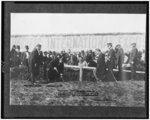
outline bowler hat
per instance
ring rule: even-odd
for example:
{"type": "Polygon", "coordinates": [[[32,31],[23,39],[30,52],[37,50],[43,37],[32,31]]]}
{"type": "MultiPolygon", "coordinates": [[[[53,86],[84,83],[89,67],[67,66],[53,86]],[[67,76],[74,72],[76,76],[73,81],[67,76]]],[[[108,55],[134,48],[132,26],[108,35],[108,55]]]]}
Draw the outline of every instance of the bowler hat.
{"type": "Polygon", "coordinates": [[[16,45],[13,45],[12,48],[16,48],[16,45]]]}
{"type": "Polygon", "coordinates": [[[24,47],[27,49],[29,49],[29,46],[27,45],[24,47]]]}
{"type": "Polygon", "coordinates": [[[107,43],[108,46],[112,46],[112,43],[107,43]]]}
{"type": "Polygon", "coordinates": [[[20,46],[18,45],[15,47],[18,49],[20,49],[20,46]]]}
{"type": "Polygon", "coordinates": [[[47,54],[49,52],[45,51],[44,50],[44,54],[47,54]]]}
{"type": "Polygon", "coordinates": [[[132,43],[131,45],[136,46],[136,43],[132,43]]]}
{"type": "Polygon", "coordinates": [[[41,47],[41,44],[37,44],[36,47],[41,47]]]}

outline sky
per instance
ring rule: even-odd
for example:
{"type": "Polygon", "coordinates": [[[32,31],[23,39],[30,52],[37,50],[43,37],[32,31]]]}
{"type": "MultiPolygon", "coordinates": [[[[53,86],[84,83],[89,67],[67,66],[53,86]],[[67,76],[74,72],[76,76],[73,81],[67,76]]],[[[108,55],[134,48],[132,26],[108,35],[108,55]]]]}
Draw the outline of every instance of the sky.
{"type": "Polygon", "coordinates": [[[81,34],[87,33],[91,33],[89,34],[96,33],[115,33],[119,32],[128,33],[136,32],[145,33],[146,29],[146,15],[144,14],[74,14],[50,13],[11,13],[11,35],[23,35],[52,34],[78,34],[83,33],[81,34]]]}

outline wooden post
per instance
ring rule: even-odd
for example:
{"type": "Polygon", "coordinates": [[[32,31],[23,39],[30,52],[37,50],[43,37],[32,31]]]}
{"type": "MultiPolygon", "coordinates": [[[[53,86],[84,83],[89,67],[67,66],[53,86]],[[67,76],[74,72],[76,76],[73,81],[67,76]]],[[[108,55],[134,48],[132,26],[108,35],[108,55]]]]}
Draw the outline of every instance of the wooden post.
{"type": "Polygon", "coordinates": [[[83,67],[81,59],[82,60],[80,57],[79,62],[79,87],[78,85],[79,89],[82,89],[82,83],[83,71],[83,67]]]}
{"type": "Polygon", "coordinates": [[[82,63],[79,63],[79,82],[78,89],[82,89],[82,85],[83,73],[83,68],[82,63]]]}
{"type": "Polygon", "coordinates": [[[82,82],[83,76],[83,71],[82,66],[83,68],[82,63],[80,63],[79,66],[80,67],[79,74],[79,81],[82,82]]]}

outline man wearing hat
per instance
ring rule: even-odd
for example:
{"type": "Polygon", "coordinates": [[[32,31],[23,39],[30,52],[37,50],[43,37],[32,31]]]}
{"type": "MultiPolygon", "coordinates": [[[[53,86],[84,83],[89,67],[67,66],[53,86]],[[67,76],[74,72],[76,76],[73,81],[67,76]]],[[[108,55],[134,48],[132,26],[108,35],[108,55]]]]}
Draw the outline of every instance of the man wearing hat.
{"type": "MultiPolygon", "coordinates": [[[[89,67],[96,67],[97,66],[96,62],[95,62],[93,57],[92,50],[89,50],[86,56],[86,62],[87,62],[89,67]]],[[[97,54],[97,49],[96,48],[96,52],[97,54]]],[[[97,55],[97,56],[98,56],[99,55],[97,55]]]]}
{"type": "Polygon", "coordinates": [[[43,79],[46,80],[47,80],[47,72],[48,60],[48,56],[47,58],[48,53],[49,52],[45,51],[43,57],[43,68],[44,72],[43,79]]]}
{"type": "Polygon", "coordinates": [[[70,64],[73,65],[78,65],[78,59],[76,55],[74,54],[76,53],[71,53],[70,60],[70,64]]]}
{"type": "Polygon", "coordinates": [[[129,55],[129,63],[131,66],[131,79],[134,80],[136,76],[136,67],[138,60],[137,62],[138,49],[136,47],[136,43],[132,43],[131,46],[132,48],[129,55]]]}
{"type": "Polygon", "coordinates": [[[105,54],[105,58],[106,66],[108,69],[106,77],[107,80],[112,81],[116,81],[116,79],[114,75],[113,70],[115,67],[115,52],[113,48],[112,47],[112,43],[107,43],[108,50],[107,51],[105,54]]]}
{"type": "Polygon", "coordinates": [[[40,58],[39,56],[39,62],[41,67],[43,64],[43,54],[44,54],[41,50],[39,53],[40,58]]]}
{"type": "Polygon", "coordinates": [[[68,65],[70,63],[71,55],[71,49],[68,49],[68,51],[65,56],[66,61],[65,61],[68,65]]]}
{"type": "Polygon", "coordinates": [[[52,55],[52,51],[49,51],[47,55],[48,59],[48,65],[51,61],[52,60],[54,59],[53,53],[52,55]]]}
{"type": "Polygon", "coordinates": [[[115,49],[116,47],[116,65],[118,68],[118,79],[121,80],[122,80],[123,75],[122,77],[123,73],[122,75],[123,72],[122,69],[122,65],[124,62],[124,51],[120,44],[116,45],[115,49]]]}
{"type": "Polygon", "coordinates": [[[113,68],[115,68],[115,52],[113,48],[112,47],[112,43],[107,43],[108,50],[108,54],[109,60],[107,61],[108,65],[107,63],[109,69],[113,71],[113,68]]]}
{"type": "Polygon", "coordinates": [[[64,58],[59,54],[57,54],[55,59],[51,61],[49,65],[48,76],[49,81],[53,82],[52,81],[54,82],[55,81],[60,79],[63,80],[64,65],[62,58],[64,58]]]}
{"type": "Polygon", "coordinates": [[[37,79],[38,79],[39,71],[40,62],[39,59],[40,61],[40,56],[41,44],[37,44],[36,46],[31,53],[30,57],[29,58],[29,64],[31,76],[31,81],[34,85],[37,79]]]}
{"type": "Polygon", "coordinates": [[[93,72],[94,76],[98,82],[99,79],[100,81],[105,79],[106,70],[105,61],[105,56],[101,51],[100,49],[96,49],[96,54],[98,58],[97,61],[96,68],[93,72]]]}
{"type": "Polygon", "coordinates": [[[12,49],[10,53],[10,58],[11,66],[14,67],[15,65],[15,63],[16,59],[15,61],[16,57],[16,45],[14,45],[13,44],[12,49]]]}
{"type": "Polygon", "coordinates": [[[16,56],[15,61],[16,59],[15,63],[15,67],[16,65],[18,68],[21,63],[21,57],[20,46],[18,44],[16,47],[16,53],[15,58],[16,56]]]}
{"type": "Polygon", "coordinates": [[[29,46],[27,44],[25,47],[26,51],[22,53],[22,64],[28,67],[28,72],[29,70],[29,56],[30,58],[29,46]]]}
{"type": "MultiPolygon", "coordinates": [[[[61,51],[61,55],[63,57],[63,61],[64,63],[68,63],[67,57],[69,56],[67,54],[65,50],[63,50],[61,51]]],[[[69,59],[69,60],[71,60],[69,59]]],[[[69,61],[69,62],[71,62],[69,61]]]]}

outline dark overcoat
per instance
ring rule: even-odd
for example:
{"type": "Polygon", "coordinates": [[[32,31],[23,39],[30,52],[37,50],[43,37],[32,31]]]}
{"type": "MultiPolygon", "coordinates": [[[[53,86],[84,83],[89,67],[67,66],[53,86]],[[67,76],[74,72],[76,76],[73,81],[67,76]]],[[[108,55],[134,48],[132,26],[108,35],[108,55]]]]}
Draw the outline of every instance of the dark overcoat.
{"type": "Polygon", "coordinates": [[[21,54],[23,53],[19,52],[16,52],[15,55],[15,66],[19,66],[21,63],[21,54]]]}
{"type": "Polygon", "coordinates": [[[33,76],[38,76],[39,72],[40,58],[39,54],[37,50],[38,49],[34,49],[31,53],[29,59],[29,66],[31,74],[35,75],[33,76]]]}
{"type": "Polygon", "coordinates": [[[105,58],[105,57],[103,53],[99,53],[101,54],[98,56],[96,70],[96,74],[99,79],[102,79],[103,75],[104,76],[106,72],[105,58]]]}
{"type": "Polygon", "coordinates": [[[111,69],[115,68],[115,53],[114,49],[111,49],[108,51],[109,61],[107,61],[107,65],[109,69],[111,69]]]}
{"type": "Polygon", "coordinates": [[[91,54],[88,54],[86,57],[86,62],[87,62],[89,67],[96,67],[97,65],[95,61],[93,59],[91,54]]]}
{"type": "Polygon", "coordinates": [[[130,53],[129,58],[129,64],[130,62],[131,64],[132,60],[135,65],[137,62],[137,58],[138,52],[137,48],[133,48],[130,53]]]}
{"type": "Polygon", "coordinates": [[[122,65],[124,62],[124,50],[121,48],[117,50],[116,55],[116,61],[117,65],[122,65]]]}
{"type": "Polygon", "coordinates": [[[64,63],[59,63],[59,59],[57,58],[55,59],[50,62],[48,74],[48,78],[51,80],[57,79],[60,75],[62,72],[63,74],[64,68],[64,63]],[[53,68],[57,68],[58,71],[57,71],[53,68]]]}
{"type": "Polygon", "coordinates": [[[16,66],[15,65],[16,59],[16,50],[14,49],[13,48],[10,52],[10,62],[12,67],[16,66]]]}
{"type": "Polygon", "coordinates": [[[77,56],[73,55],[71,55],[70,62],[69,64],[74,65],[78,65],[78,60],[77,56]]]}

